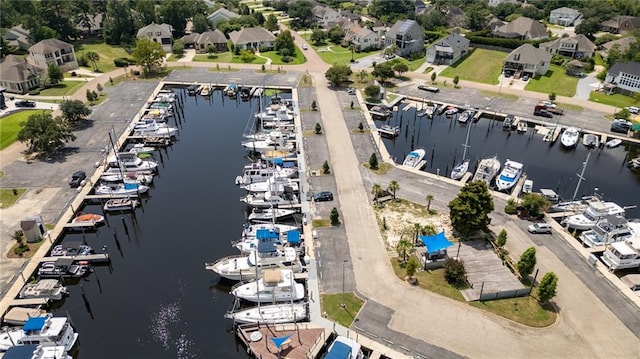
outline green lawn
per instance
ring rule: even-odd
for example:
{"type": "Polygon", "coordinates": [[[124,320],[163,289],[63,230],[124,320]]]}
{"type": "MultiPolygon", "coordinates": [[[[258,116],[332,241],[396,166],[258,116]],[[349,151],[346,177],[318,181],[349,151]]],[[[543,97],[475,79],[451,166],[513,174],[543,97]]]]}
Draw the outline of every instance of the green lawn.
{"type": "Polygon", "coordinates": [[[64,96],[73,94],[81,87],[87,82],[85,81],[64,81],[52,87],[45,89],[40,90],[40,95],[45,96],[64,96]]]}
{"type": "Polygon", "coordinates": [[[563,96],[571,97],[575,95],[578,81],[577,77],[566,75],[564,68],[558,65],[550,65],[550,68],[544,76],[537,76],[529,80],[529,83],[525,86],[525,90],[539,92],[548,94],[554,92],[558,95],[563,96]]]}
{"type": "Polygon", "coordinates": [[[499,84],[498,79],[502,69],[502,63],[507,54],[503,52],[483,49],[476,49],[467,57],[450,66],[439,74],[443,77],[448,77],[452,79],[457,75],[462,80],[491,84],[499,84]]]}
{"type": "Polygon", "coordinates": [[[351,292],[346,293],[326,294],[321,296],[321,304],[323,312],[326,312],[329,318],[343,326],[349,328],[352,324],[364,303],[365,302],[351,292]]]}
{"type": "Polygon", "coordinates": [[[8,189],[0,189],[0,208],[4,209],[10,207],[26,192],[25,188],[8,189]]]}
{"type": "MultiPolygon", "coordinates": [[[[212,55],[204,54],[199,54],[194,56],[193,61],[202,62],[227,63],[247,63],[243,61],[240,56],[236,56],[231,52],[226,52],[222,53],[217,53],[212,55]]],[[[252,61],[248,63],[255,64],[265,64],[267,60],[256,56],[252,61]]]]}
{"type": "Polygon", "coordinates": [[[274,51],[261,52],[260,54],[271,59],[273,65],[293,65],[302,64],[307,61],[301,49],[295,46],[295,57],[292,57],[293,61],[289,62],[282,62],[282,56],[279,55],[274,51]]]}
{"type": "MultiPolygon", "coordinates": [[[[1,150],[11,145],[16,139],[17,134],[20,129],[20,124],[27,121],[28,117],[34,114],[40,113],[43,110],[23,110],[18,112],[13,113],[0,119],[0,150],[1,150]]],[[[44,111],[48,113],[52,111],[44,111]]]]}
{"type": "MultiPolygon", "coordinates": [[[[311,34],[300,35],[311,44],[311,48],[316,52],[323,61],[331,65],[335,64],[346,65],[350,64],[350,61],[352,57],[351,51],[347,48],[329,42],[325,42],[325,44],[318,46],[312,43],[310,39],[311,34]]],[[[379,53],[382,51],[377,49],[376,51],[366,52],[354,52],[353,55],[354,60],[379,53]]],[[[310,49],[306,51],[312,50],[310,49]]]]}
{"type": "Polygon", "coordinates": [[[589,99],[591,101],[601,103],[619,108],[623,108],[629,106],[640,106],[640,101],[634,100],[634,98],[620,94],[615,93],[615,94],[608,95],[605,93],[597,91],[591,91],[589,99]]]}
{"type": "MultiPolygon", "coordinates": [[[[116,68],[113,61],[115,58],[126,57],[132,57],[122,47],[109,45],[104,43],[89,43],[85,44],[81,43],[79,44],[74,44],[76,56],[79,59],[85,52],[92,51],[97,53],[100,55],[100,59],[97,63],[98,71],[104,73],[112,71],[116,68]]],[[[88,69],[94,71],[93,65],[90,62],[88,69]]]]}

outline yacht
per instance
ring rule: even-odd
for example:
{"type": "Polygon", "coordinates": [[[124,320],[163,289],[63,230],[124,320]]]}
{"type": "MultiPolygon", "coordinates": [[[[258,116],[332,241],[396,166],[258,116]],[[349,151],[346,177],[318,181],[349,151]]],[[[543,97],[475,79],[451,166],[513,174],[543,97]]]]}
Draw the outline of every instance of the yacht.
{"type": "Polygon", "coordinates": [[[634,235],[622,241],[612,243],[608,244],[603,254],[601,259],[611,271],[625,269],[640,268],[640,224],[630,223],[634,235]]]}
{"type": "Polygon", "coordinates": [[[255,237],[259,231],[264,230],[275,231],[279,233],[286,233],[293,230],[299,230],[301,227],[294,225],[281,224],[275,223],[275,218],[273,223],[261,223],[253,224],[249,223],[244,225],[244,228],[242,232],[242,238],[255,237]]]}
{"type": "Polygon", "coordinates": [[[496,185],[498,190],[502,191],[510,189],[516,184],[522,173],[523,164],[518,162],[507,160],[506,161],[503,168],[496,180],[496,185]]]}
{"type": "Polygon", "coordinates": [[[74,330],[66,317],[53,317],[45,316],[31,318],[20,328],[7,328],[0,332],[0,351],[5,351],[14,346],[18,346],[26,344],[36,344],[44,347],[61,346],[65,347],[65,352],[69,352],[74,346],[79,335],[74,330]]]}
{"type": "Polygon", "coordinates": [[[76,263],[70,258],[60,258],[55,261],[49,262],[43,262],[38,269],[38,276],[41,278],[53,278],[57,279],[62,278],[79,278],[90,272],[90,267],[88,263],[83,261],[76,263]]]}
{"type": "Polygon", "coordinates": [[[152,183],[154,176],[150,174],[145,174],[141,172],[125,172],[119,171],[117,172],[111,172],[105,173],[100,177],[101,181],[106,182],[122,182],[137,183],[145,185],[152,183]]]}
{"type": "Polygon", "coordinates": [[[308,315],[308,307],[307,303],[283,303],[281,304],[259,305],[258,306],[225,314],[225,318],[232,319],[236,323],[246,324],[247,323],[267,323],[271,324],[292,323],[301,321],[305,321],[308,315]]]}
{"type": "Polygon", "coordinates": [[[280,270],[267,270],[263,272],[262,278],[244,283],[239,283],[232,287],[230,293],[236,297],[247,301],[259,303],[270,303],[296,301],[303,299],[305,296],[304,284],[294,281],[294,272],[288,269],[280,270]]]}
{"type": "Polygon", "coordinates": [[[402,164],[404,166],[415,168],[420,168],[424,166],[423,159],[425,156],[426,152],[424,149],[420,148],[421,149],[416,149],[410,152],[409,153],[406,157],[402,164]]]}
{"type": "Polygon", "coordinates": [[[293,209],[273,208],[259,209],[253,208],[252,212],[249,214],[248,219],[251,221],[270,221],[273,219],[278,220],[282,220],[295,214],[297,210],[293,209]]]}
{"type": "Polygon", "coordinates": [[[625,209],[613,202],[605,202],[598,200],[594,200],[589,202],[588,206],[582,213],[570,216],[564,219],[561,224],[571,229],[584,231],[592,228],[600,218],[609,215],[625,215],[625,209]]]}
{"type": "Polygon", "coordinates": [[[580,132],[577,128],[573,127],[569,127],[564,130],[564,131],[560,139],[562,145],[567,148],[571,148],[575,147],[578,142],[580,136],[580,132]]]}
{"type": "Polygon", "coordinates": [[[365,357],[360,344],[353,340],[349,338],[342,336],[337,336],[335,340],[331,344],[328,349],[325,358],[356,359],[364,359],[365,357]]]}
{"type": "MultiPolygon", "coordinates": [[[[132,153],[128,152],[123,152],[110,157],[108,160],[109,167],[119,169],[126,173],[131,172],[135,172],[146,171],[153,172],[157,170],[158,164],[156,160],[150,159],[142,159],[132,153]]],[[[113,175],[113,172],[109,173],[113,175]]]]}
{"type": "Polygon", "coordinates": [[[597,221],[595,225],[591,229],[581,233],[579,236],[579,240],[587,247],[594,247],[603,246],[613,242],[621,241],[632,236],[633,234],[628,221],[621,216],[608,215],[597,221]]]}
{"type": "Polygon", "coordinates": [[[277,208],[281,206],[289,206],[294,205],[299,203],[298,197],[294,194],[285,193],[279,194],[270,192],[266,192],[263,194],[249,194],[239,200],[254,208],[268,208],[273,207],[277,208]]]}
{"type": "Polygon", "coordinates": [[[295,249],[290,247],[278,248],[272,243],[268,243],[271,248],[267,249],[262,248],[261,244],[249,254],[224,257],[213,263],[205,263],[205,269],[211,270],[226,279],[238,281],[258,278],[261,272],[267,269],[272,269],[276,268],[285,269],[290,269],[296,272],[301,272],[302,266],[295,249]]]}
{"type": "Polygon", "coordinates": [[[284,168],[280,166],[268,164],[263,162],[257,162],[244,166],[243,169],[242,175],[236,177],[235,182],[238,185],[247,185],[252,183],[268,181],[268,180],[273,177],[292,178],[298,175],[297,168],[284,168]]]}
{"type": "Polygon", "coordinates": [[[174,127],[170,127],[163,123],[159,123],[155,121],[147,121],[141,124],[136,124],[132,130],[135,136],[160,136],[171,137],[177,134],[178,129],[174,127]]]}
{"type": "Polygon", "coordinates": [[[290,246],[299,251],[303,250],[305,247],[300,246],[301,242],[300,230],[294,229],[285,231],[281,231],[275,228],[273,229],[263,229],[257,231],[256,235],[244,237],[240,240],[234,243],[233,246],[237,248],[242,253],[250,253],[260,245],[268,241],[272,242],[277,246],[290,246]]]}
{"type": "Polygon", "coordinates": [[[500,170],[501,166],[500,160],[496,156],[488,158],[483,159],[479,162],[478,167],[473,177],[472,181],[480,181],[484,182],[489,186],[491,182],[500,170]]]}
{"type": "Polygon", "coordinates": [[[109,183],[107,184],[101,184],[95,187],[95,195],[102,195],[125,196],[134,196],[148,192],[149,187],[140,184],[134,183],[109,183]]]}
{"type": "Polygon", "coordinates": [[[253,152],[263,153],[263,152],[271,150],[281,150],[290,151],[294,149],[294,143],[289,141],[288,136],[279,131],[272,131],[269,136],[261,140],[257,140],[253,139],[245,141],[241,143],[244,148],[253,152]]]}
{"type": "Polygon", "coordinates": [[[68,290],[58,279],[42,279],[34,283],[28,283],[20,290],[18,297],[22,299],[41,298],[47,298],[51,300],[61,300],[64,296],[68,295],[68,290]]]}
{"type": "Polygon", "coordinates": [[[298,192],[299,190],[298,182],[293,181],[291,178],[281,177],[274,176],[263,182],[257,182],[239,186],[251,193],[256,193],[273,192],[277,193],[292,192],[298,192]]]}
{"type": "Polygon", "coordinates": [[[65,346],[44,346],[32,344],[25,344],[11,347],[4,353],[3,358],[6,359],[73,359],[72,355],[67,355],[65,346]]]}

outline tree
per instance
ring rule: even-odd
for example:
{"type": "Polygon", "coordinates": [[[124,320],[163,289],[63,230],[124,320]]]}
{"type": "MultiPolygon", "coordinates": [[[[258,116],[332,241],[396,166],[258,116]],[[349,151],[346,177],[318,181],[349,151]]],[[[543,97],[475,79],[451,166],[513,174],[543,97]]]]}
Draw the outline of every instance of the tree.
{"type": "Polygon", "coordinates": [[[187,21],[190,18],[196,13],[195,2],[182,0],[164,0],[160,2],[158,13],[164,22],[172,26],[174,32],[174,36],[181,37],[185,32],[187,21]]]}
{"type": "Polygon", "coordinates": [[[46,155],[52,153],[62,147],[69,141],[73,141],[77,138],[71,131],[67,123],[60,117],[52,118],[51,114],[47,113],[40,113],[29,116],[28,120],[20,124],[20,129],[17,134],[17,140],[23,143],[27,142],[28,152],[37,152],[46,155]]]}
{"type": "Polygon", "coordinates": [[[392,44],[384,49],[383,54],[388,56],[394,54],[398,52],[398,47],[396,44],[392,44]]]}
{"type": "Polygon", "coordinates": [[[93,103],[96,99],[95,97],[94,99],[93,92],[91,90],[87,89],[86,92],[86,97],[88,102],[93,103]]]}
{"type": "Polygon", "coordinates": [[[47,77],[50,82],[51,85],[55,85],[62,81],[64,79],[64,75],[62,71],[59,67],[52,63],[48,65],[47,72],[47,77]]]}
{"type": "Polygon", "coordinates": [[[371,169],[373,170],[377,170],[378,168],[378,160],[376,155],[374,151],[370,157],[368,162],[371,169]]]}
{"type": "Polygon", "coordinates": [[[454,229],[464,236],[468,236],[478,230],[485,230],[490,222],[488,215],[494,208],[492,197],[488,190],[485,182],[479,181],[474,181],[466,184],[460,191],[457,197],[447,204],[450,211],[450,218],[454,229]]]}
{"type": "Polygon", "coordinates": [[[245,63],[251,63],[256,57],[253,51],[248,49],[240,51],[240,55],[241,61],[243,61],[245,63]]]}
{"type": "Polygon", "coordinates": [[[141,66],[145,75],[154,74],[160,67],[164,60],[165,53],[161,44],[143,37],[138,39],[137,42],[136,47],[131,54],[136,63],[141,66]]]}
{"type": "Polygon", "coordinates": [[[359,79],[361,83],[363,83],[365,78],[366,78],[367,74],[367,71],[363,69],[364,70],[361,70],[358,74],[359,79]]]}
{"type": "Polygon", "coordinates": [[[209,28],[206,18],[203,14],[199,13],[194,15],[193,19],[193,23],[192,30],[195,32],[202,33],[206,32],[209,28]]]}
{"type": "Polygon", "coordinates": [[[506,244],[507,236],[507,231],[504,229],[502,229],[498,235],[495,242],[498,247],[501,248],[506,244]]]}
{"type": "Polygon", "coordinates": [[[374,201],[376,200],[382,195],[383,191],[382,187],[379,184],[375,183],[372,186],[372,188],[371,193],[372,193],[374,197],[374,201]]]}
{"type": "Polygon", "coordinates": [[[319,45],[323,44],[325,39],[327,35],[322,29],[314,29],[310,37],[310,39],[314,45],[319,45]]]}
{"type": "MultiPolygon", "coordinates": [[[[311,104],[311,108],[313,111],[317,111],[317,104],[315,100],[313,100],[311,104]]],[[[318,128],[319,124],[316,124],[316,131],[318,128]]],[[[316,133],[320,133],[321,132],[321,128],[320,130],[316,133]]]]}
{"type": "MultiPolygon", "coordinates": [[[[116,45],[128,43],[132,40],[135,32],[133,13],[129,1],[108,0],[106,6],[106,11],[105,18],[103,21],[103,31],[105,42],[108,44],[116,45]]],[[[150,4],[152,2],[140,2],[150,4]]],[[[143,26],[147,24],[146,22],[143,26]]]]}
{"type": "Polygon", "coordinates": [[[339,224],[340,222],[339,217],[339,213],[337,209],[338,208],[333,207],[330,213],[330,220],[332,225],[335,226],[339,224]]]}
{"type": "Polygon", "coordinates": [[[576,34],[582,34],[588,37],[593,38],[595,33],[597,33],[600,29],[600,21],[596,18],[585,18],[582,22],[575,27],[576,34]]]}
{"type": "Polygon", "coordinates": [[[70,123],[74,123],[84,119],[93,112],[81,101],[79,100],[68,100],[70,101],[65,101],[60,104],[60,109],[62,113],[63,118],[70,123]]]}
{"type": "Polygon", "coordinates": [[[518,271],[523,278],[526,278],[532,274],[536,264],[536,251],[535,247],[531,247],[526,249],[521,256],[519,262],[518,260],[517,267],[518,271]]]}
{"type": "Polygon", "coordinates": [[[394,71],[390,64],[385,62],[385,63],[380,64],[376,65],[373,71],[372,70],[372,75],[379,78],[380,82],[384,84],[385,80],[394,76],[394,71]]]}
{"type": "Polygon", "coordinates": [[[400,186],[398,182],[394,180],[392,180],[389,185],[388,187],[388,191],[389,191],[392,193],[394,201],[396,198],[396,193],[400,188],[400,186]]]}
{"type": "Polygon", "coordinates": [[[275,41],[275,49],[279,54],[283,56],[287,56],[295,54],[295,46],[293,38],[289,30],[284,30],[277,35],[275,41]]]}
{"type": "Polygon", "coordinates": [[[459,77],[460,76],[456,75],[453,80],[454,86],[457,86],[459,82],[459,77]]]}
{"type": "Polygon", "coordinates": [[[93,51],[90,51],[86,52],[84,56],[85,56],[87,60],[91,62],[95,71],[99,71],[99,69],[97,63],[100,59],[100,55],[97,52],[93,51]]]}
{"type": "Polygon", "coordinates": [[[529,217],[537,218],[549,208],[550,202],[546,198],[539,194],[535,193],[526,193],[522,198],[521,205],[528,213],[529,217]]]}
{"type": "Polygon", "coordinates": [[[361,121],[358,125],[358,129],[361,133],[362,132],[364,131],[364,126],[362,122],[361,121]]]}
{"type": "Polygon", "coordinates": [[[543,303],[546,303],[552,299],[556,294],[557,285],[558,277],[552,272],[547,272],[543,277],[538,287],[538,300],[543,303]]]}
{"type": "Polygon", "coordinates": [[[468,28],[474,31],[480,31],[485,29],[487,24],[487,15],[489,15],[489,11],[488,11],[481,6],[473,6],[465,11],[467,24],[468,28]]]}
{"type": "Polygon", "coordinates": [[[342,28],[338,26],[333,26],[328,30],[327,34],[328,38],[332,43],[337,44],[341,43],[345,36],[345,30],[342,28]]]}
{"type": "Polygon", "coordinates": [[[406,17],[406,14],[413,13],[414,11],[413,2],[408,0],[397,0],[393,1],[385,0],[373,0],[367,9],[370,15],[379,19],[382,17],[384,17],[393,23],[395,19],[401,16],[406,17]]]}
{"type": "Polygon", "coordinates": [[[372,99],[376,99],[379,97],[380,93],[380,87],[376,85],[370,85],[365,88],[364,92],[367,97],[368,98],[372,99]]]}
{"type": "Polygon", "coordinates": [[[434,198],[435,197],[431,194],[427,194],[425,198],[427,202],[427,212],[430,212],[430,207],[431,203],[434,198]]]}
{"type": "Polygon", "coordinates": [[[413,256],[411,257],[410,257],[405,267],[405,272],[407,276],[409,281],[413,284],[417,283],[416,282],[414,276],[417,270],[420,266],[420,264],[417,258],[413,256]]]}
{"type": "Polygon", "coordinates": [[[102,84],[100,83],[99,82],[96,86],[96,89],[100,92],[104,91],[102,90],[104,89],[102,84]]]}
{"type": "Polygon", "coordinates": [[[321,134],[322,132],[322,128],[320,124],[321,123],[316,123],[314,130],[315,134],[321,134]]]}
{"type": "Polygon", "coordinates": [[[355,61],[354,56],[355,50],[356,52],[357,46],[355,44],[351,43],[348,47],[351,53],[351,58],[350,62],[354,62],[355,61]]]}
{"type": "Polygon", "coordinates": [[[432,83],[435,82],[437,76],[435,72],[436,71],[432,72],[431,79],[432,83]]]}
{"type": "Polygon", "coordinates": [[[466,282],[466,270],[463,261],[454,259],[449,257],[444,264],[445,273],[444,275],[447,282],[453,285],[460,285],[466,282]]]}
{"type": "Polygon", "coordinates": [[[398,76],[402,76],[403,73],[408,71],[409,69],[407,64],[402,62],[399,62],[393,66],[393,70],[397,72],[398,74],[398,76]]]}
{"type": "Polygon", "coordinates": [[[330,81],[334,85],[338,85],[343,82],[347,80],[352,73],[352,71],[350,67],[346,65],[341,65],[335,64],[330,68],[326,71],[325,75],[326,79],[330,81]]]}
{"type": "Polygon", "coordinates": [[[183,41],[180,39],[179,39],[175,41],[172,47],[172,54],[179,58],[181,58],[184,54],[185,50],[185,46],[183,41]]]}
{"type": "Polygon", "coordinates": [[[269,14],[266,19],[264,25],[265,28],[269,31],[277,31],[279,28],[277,19],[275,15],[273,14],[269,14]]]}
{"type": "Polygon", "coordinates": [[[325,161],[322,166],[323,174],[330,174],[330,168],[328,163],[329,162],[325,160],[325,161]]]}
{"type": "Polygon", "coordinates": [[[296,18],[292,21],[292,25],[298,27],[308,27],[311,23],[312,11],[311,13],[312,5],[309,1],[305,0],[299,0],[297,1],[289,3],[287,13],[292,18],[296,18]]]}
{"type": "Polygon", "coordinates": [[[407,257],[411,255],[415,249],[413,243],[410,241],[406,239],[402,239],[397,242],[396,247],[396,251],[401,259],[402,257],[402,262],[407,262],[407,257]]]}
{"type": "Polygon", "coordinates": [[[211,44],[208,44],[206,47],[206,51],[208,55],[208,57],[213,57],[216,51],[216,47],[211,44]]]}

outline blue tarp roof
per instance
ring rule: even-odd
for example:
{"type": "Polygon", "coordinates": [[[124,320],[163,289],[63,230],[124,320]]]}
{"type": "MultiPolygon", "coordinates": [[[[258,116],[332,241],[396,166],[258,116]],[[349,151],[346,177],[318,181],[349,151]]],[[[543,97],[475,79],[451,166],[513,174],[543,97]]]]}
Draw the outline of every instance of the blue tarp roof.
{"type": "Polygon", "coordinates": [[[335,341],[332,346],[330,351],[326,353],[325,359],[346,359],[350,357],[351,352],[352,348],[348,345],[342,342],[335,341]]]}
{"type": "Polygon", "coordinates": [[[294,244],[296,244],[300,243],[300,231],[298,230],[291,230],[287,232],[287,242],[294,244]]]}
{"type": "Polygon", "coordinates": [[[41,330],[44,325],[44,324],[47,319],[47,317],[32,317],[34,318],[29,318],[24,325],[23,328],[24,331],[37,331],[41,330]]]}
{"type": "Polygon", "coordinates": [[[278,233],[269,229],[258,229],[256,232],[256,238],[260,240],[263,239],[277,239],[278,237],[278,233]]]}
{"type": "Polygon", "coordinates": [[[421,236],[419,237],[426,247],[429,254],[437,252],[448,247],[453,246],[453,243],[448,240],[445,236],[444,230],[436,235],[428,236],[421,236]]]}
{"type": "Polygon", "coordinates": [[[291,336],[292,335],[287,335],[287,336],[275,338],[270,338],[277,348],[280,348],[291,336]]]}

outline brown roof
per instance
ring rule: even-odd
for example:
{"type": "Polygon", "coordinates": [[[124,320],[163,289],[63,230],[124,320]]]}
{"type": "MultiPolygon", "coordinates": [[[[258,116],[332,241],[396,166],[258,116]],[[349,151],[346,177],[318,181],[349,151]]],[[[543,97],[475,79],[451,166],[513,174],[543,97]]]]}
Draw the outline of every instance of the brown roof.
{"type": "Polygon", "coordinates": [[[577,43],[576,51],[587,52],[594,52],[597,46],[583,34],[579,34],[569,38],[561,38],[541,44],[541,46],[554,49],[559,49],[562,43],[577,43]]]}
{"type": "Polygon", "coordinates": [[[510,38],[517,37],[524,37],[528,32],[531,38],[538,38],[542,37],[547,36],[547,32],[545,27],[539,22],[535,20],[525,17],[520,17],[496,29],[495,33],[501,36],[510,38]]]}
{"type": "Polygon", "coordinates": [[[244,28],[239,31],[233,31],[229,33],[229,37],[234,44],[240,44],[256,42],[267,42],[275,40],[275,36],[270,32],[263,28],[259,27],[253,27],[251,28],[244,28]]]}
{"type": "Polygon", "coordinates": [[[37,53],[38,54],[42,54],[51,53],[59,50],[66,49],[73,47],[72,45],[62,41],[54,38],[49,38],[51,39],[46,39],[39,42],[35,44],[29,48],[29,52],[37,53]]]}
{"type": "Polygon", "coordinates": [[[550,62],[552,57],[551,54],[543,50],[536,48],[532,45],[527,43],[521,46],[514,50],[505,58],[504,62],[511,62],[525,64],[538,64],[542,62],[550,62]],[[517,55],[520,55],[517,60],[516,59],[517,55]]]}
{"type": "Polygon", "coordinates": [[[617,46],[619,51],[623,52],[627,50],[632,43],[638,42],[636,38],[632,36],[628,36],[630,37],[625,37],[615,40],[607,42],[601,45],[604,50],[608,52],[610,50],[615,46],[617,46]]]}
{"type": "Polygon", "coordinates": [[[203,33],[198,37],[196,41],[198,44],[205,43],[212,43],[216,44],[221,43],[225,43],[226,45],[227,39],[222,31],[218,29],[214,30],[216,31],[207,31],[203,33]]]}
{"type": "Polygon", "coordinates": [[[2,79],[9,82],[19,83],[24,82],[33,77],[38,77],[44,70],[41,69],[28,63],[22,58],[15,55],[7,55],[4,60],[0,64],[0,71],[2,79]]]}

